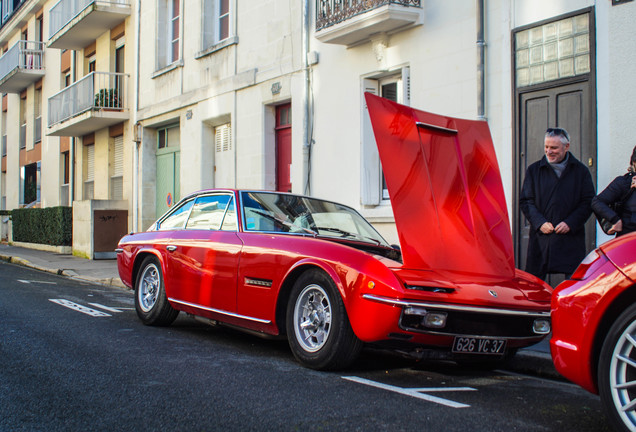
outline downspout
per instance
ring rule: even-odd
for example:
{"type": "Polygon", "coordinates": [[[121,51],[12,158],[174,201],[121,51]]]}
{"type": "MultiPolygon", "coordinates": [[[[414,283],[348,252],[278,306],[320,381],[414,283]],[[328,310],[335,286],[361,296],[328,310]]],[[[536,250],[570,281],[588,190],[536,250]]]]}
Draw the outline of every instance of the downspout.
{"type": "MultiPolygon", "coordinates": [[[[76,169],[75,165],[76,157],[76,148],[75,150],[76,141],[74,136],[70,136],[70,162],[69,160],[70,167],[69,179],[70,187],[70,206],[72,207],[75,200],[75,175],[76,169]]],[[[71,84],[75,82],[76,78],[76,51],[72,49],[71,54],[71,84]]]]}
{"type": "Polygon", "coordinates": [[[477,118],[480,120],[486,120],[485,109],[485,50],[486,44],[484,39],[485,17],[485,0],[477,0],[477,82],[477,118]]]}
{"type": "MultiPolygon", "coordinates": [[[[135,148],[133,154],[133,177],[132,230],[134,232],[138,232],[139,218],[138,212],[139,204],[139,157],[140,147],[142,140],[141,136],[135,136],[135,148]]],[[[136,18],[135,22],[136,28],[136,43],[135,47],[136,51],[135,55],[136,59],[135,82],[135,96],[133,110],[133,122],[134,134],[141,133],[142,129],[138,124],[137,114],[139,106],[139,66],[140,62],[139,58],[140,44],[140,6],[141,0],[136,0],[136,18]]]]}
{"type": "Polygon", "coordinates": [[[310,26],[310,0],[305,0],[303,6],[302,62],[304,83],[302,100],[303,110],[303,180],[303,193],[307,195],[311,194],[311,184],[310,180],[311,174],[311,136],[309,130],[311,126],[310,118],[311,112],[311,105],[310,96],[311,88],[308,56],[309,48],[310,26]]]}

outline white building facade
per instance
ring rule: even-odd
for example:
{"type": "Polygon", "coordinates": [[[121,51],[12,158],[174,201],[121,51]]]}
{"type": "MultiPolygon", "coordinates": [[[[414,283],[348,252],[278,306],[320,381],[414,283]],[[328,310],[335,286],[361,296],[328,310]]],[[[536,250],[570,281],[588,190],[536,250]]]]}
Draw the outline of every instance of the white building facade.
{"type": "MultiPolygon", "coordinates": [[[[518,210],[518,195],[526,167],[542,156],[543,136],[547,127],[560,126],[570,130],[573,154],[588,166],[599,191],[624,171],[635,143],[629,133],[636,67],[635,21],[636,3],[630,0],[375,0],[367,1],[345,0],[154,0],[127,2],[129,12],[124,21],[129,116],[120,120],[124,143],[121,199],[128,212],[128,230],[143,230],[184,195],[199,189],[214,187],[273,189],[302,193],[346,203],[365,215],[390,242],[398,242],[394,221],[362,95],[366,90],[420,109],[446,115],[488,121],[497,152],[517,248],[518,266],[523,267],[528,226],[518,210]]],[[[3,157],[0,185],[5,209],[20,207],[17,153],[3,157]]],[[[42,158],[42,180],[51,190],[60,188],[60,160],[42,158]]],[[[108,52],[99,63],[112,72],[113,49],[113,26],[94,40],[97,52],[108,52]]],[[[111,143],[117,124],[93,131],[95,141],[111,143]]],[[[590,220],[588,248],[607,239],[590,220]]],[[[93,157],[107,168],[110,144],[103,144],[93,157]]],[[[76,60],[89,58],[85,48],[73,51],[80,76],[88,65],[76,60]]],[[[87,153],[78,153],[74,161],[76,172],[85,172],[87,153]]],[[[7,117],[6,130],[19,130],[19,111],[7,117]]],[[[112,199],[104,180],[92,199],[112,199]]],[[[50,136],[74,131],[57,126],[48,129],[50,136]]],[[[73,201],[86,201],[82,182],[73,201]]],[[[84,134],[73,139],[85,152],[84,134]]],[[[85,226],[79,230],[90,236],[91,227],[85,226]]],[[[55,199],[43,205],[57,205],[55,199]]],[[[111,171],[100,174],[105,180],[111,171]]]]}

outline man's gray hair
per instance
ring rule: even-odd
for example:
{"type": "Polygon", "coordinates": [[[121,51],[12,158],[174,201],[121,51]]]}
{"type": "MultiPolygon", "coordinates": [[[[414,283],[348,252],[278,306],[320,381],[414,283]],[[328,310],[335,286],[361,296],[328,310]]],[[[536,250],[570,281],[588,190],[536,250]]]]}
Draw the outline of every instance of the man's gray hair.
{"type": "Polygon", "coordinates": [[[570,143],[570,137],[567,131],[563,128],[555,127],[557,128],[548,128],[545,135],[545,138],[552,137],[559,137],[561,142],[565,145],[570,143]]]}

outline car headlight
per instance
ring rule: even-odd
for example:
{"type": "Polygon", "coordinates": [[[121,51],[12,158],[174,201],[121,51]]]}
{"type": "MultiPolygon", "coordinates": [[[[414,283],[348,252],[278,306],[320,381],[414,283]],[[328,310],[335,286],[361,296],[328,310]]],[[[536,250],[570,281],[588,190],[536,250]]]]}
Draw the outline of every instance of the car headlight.
{"type": "Polygon", "coordinates": [[[549,334],[551,330],[551,323],[549,319],[541,318],[534,320],[533,327],[533,331],[537,334],[549,334]]]}
{"type": "Polygon", "coordinates": [[[593,273],[598,266],[605,258],[603,253],[599,249],[595,249],[588,254],[579,265],[573,274],[572,273],[571,279],[578,280],[583,280],[593,273]]]}

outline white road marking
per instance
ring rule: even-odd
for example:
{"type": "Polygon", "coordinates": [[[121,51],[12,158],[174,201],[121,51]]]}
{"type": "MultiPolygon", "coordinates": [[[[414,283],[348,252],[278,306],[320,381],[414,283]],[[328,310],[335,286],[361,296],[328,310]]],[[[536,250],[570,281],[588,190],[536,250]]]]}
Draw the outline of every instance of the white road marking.
{"type": "Polygon", "coordinates": [[[44,281],[39,281],[21,280],[16,280],[19,282],[25,284],[37,283],[42,284],[50,284],[55,285],[58,283],[54,282],[44,281]]]}
{"type": "Polygon", "coordinates": [[[467,387],[453,387],[431,388],[404,388],[381,383],[366,379],[352,376],[347,377],[342,377],[343,379],[378,388],[390,391],[436,403],[453,408],[466,408],[471,406],[469,405],[430,395],[424,393],[437,392],[475,391],[478,389],[467,387]]]}
{"type": "Polygon", "coordinates": [[[88,303],[92,306],[111,312],[116,313],[120,313],[124,311],[122,310],[133,310],[133,308],[116,308],[110,307],[96,303],[88,303]]]}
{"type": "Polygon", "coordinates": [[[110,314],[86,307],[70,301],[65,299],[48,299],[52,302],[63,306],[73,310],[95,317],[106,317],[111,316],[110,314]]]}

